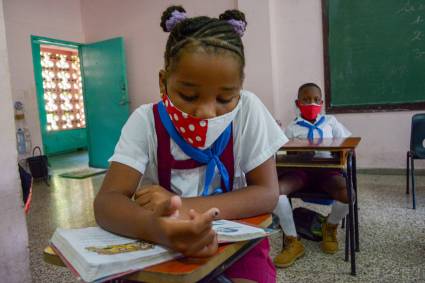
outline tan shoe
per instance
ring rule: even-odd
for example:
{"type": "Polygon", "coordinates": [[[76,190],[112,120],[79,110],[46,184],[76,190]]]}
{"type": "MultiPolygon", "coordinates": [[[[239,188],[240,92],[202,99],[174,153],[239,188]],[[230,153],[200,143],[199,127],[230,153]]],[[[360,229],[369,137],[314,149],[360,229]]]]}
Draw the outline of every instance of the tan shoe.
{"type": "Polygon", "coordinates": [[[274,259],[274,264],[278,267],[284,268],[289,266],[293,264],[297,259],[304,255],[304,247],[300,240],[296,237],[290,236],[284,236],[284,245],[282,250],[280,254],[277,255],[274,259]]]}
{"type": "Polygon", "coordinates": [[[326,253],[333,254],[337,252],[339,248],[338,249],[337,230],[338,224],[331,224],[323,221],[322,226],[322,236],[323,238],[320,244],[320,247],[322,251],[326,253]]]}

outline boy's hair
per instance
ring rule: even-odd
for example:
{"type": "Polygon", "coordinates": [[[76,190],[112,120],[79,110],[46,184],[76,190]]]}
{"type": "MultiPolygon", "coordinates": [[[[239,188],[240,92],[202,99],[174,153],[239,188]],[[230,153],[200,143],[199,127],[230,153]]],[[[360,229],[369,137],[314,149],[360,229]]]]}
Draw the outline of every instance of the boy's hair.
{"type": "Polygon", "coordinates": [[[305,88],[314,87],[318,89],[321,95],[322,95],[321,90],[321,89],[317,84],[311,82],[307,83],[306,83],[300,86],[298,90],[298,98],[300,94],[305,88]]]}
{"type": "Polygon", "coordinates": [[[178,22],[170,31],[167,23],[173,16],[173,12],[178,11],[178,13],[185,13],[183,6],[171,6],[163,12],[160,25],[165,32],[170,32],[167,42],[164,57],[166,71],[177,60],[181,50],[190,46],[196,48],[201,47],[208,51],[217,52],[221,50],[227,50],[239,57],[241,64],[241,76],[245,64],[244,49],[241,37],[235,30],[235,28],[227,21],[232,20],[239,21],[245,28],[247,24],[245,19],[245,15],[241,12],[237,10],[227,10],[217,18],[211,18],[206,16],[202,16],[190,18],[186,18],[178,22]]]}

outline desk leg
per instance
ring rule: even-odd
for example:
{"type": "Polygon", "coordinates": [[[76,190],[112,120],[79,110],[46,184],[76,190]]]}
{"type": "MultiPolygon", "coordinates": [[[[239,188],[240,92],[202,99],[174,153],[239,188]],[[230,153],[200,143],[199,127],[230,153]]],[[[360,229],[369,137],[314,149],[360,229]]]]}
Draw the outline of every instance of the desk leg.
{"type": "Polygon", "coordinates": [[[360,252],[359,243],[359,228],[358,209],[358,197],[357,184],[356,157],[355,152],[353,152],[352,163],[352,172],[353,186],[355,194],[354,213],[355,235],[356,248],[356,252],[360,252]]]}
{"type": "Polygon", "coordinates": [[[356,275],[355,251],[354,226],[354,211],[352,193],[352,187],[353,189],[352,182],[352,152],[348,152],[347,167],[347,177],[346,182],[349,204],[349,222],[348,220],[350,234],[349,235],[350,248],[351,266],[351,275],[356,275]]]}
{"type": "Polygon", "coordinates": [[[348,262],[349,258],[349,247],[350,249],[349,240],[349,231],[348,216],[346,216],[345,221],[345,261],[348,262]]]}

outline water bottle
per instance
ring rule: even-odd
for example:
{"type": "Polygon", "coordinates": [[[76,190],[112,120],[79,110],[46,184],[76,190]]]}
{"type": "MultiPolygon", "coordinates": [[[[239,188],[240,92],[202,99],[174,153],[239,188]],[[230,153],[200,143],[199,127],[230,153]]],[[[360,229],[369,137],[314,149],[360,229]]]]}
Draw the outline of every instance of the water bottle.
{"type": "Polygon", "coordinates": [[[25,131],[21,128],[19,128],[16,133],[17,143],[17,147],[19,155],[20,154],[25,154],[26,152],[26,146],[25,131]]]}

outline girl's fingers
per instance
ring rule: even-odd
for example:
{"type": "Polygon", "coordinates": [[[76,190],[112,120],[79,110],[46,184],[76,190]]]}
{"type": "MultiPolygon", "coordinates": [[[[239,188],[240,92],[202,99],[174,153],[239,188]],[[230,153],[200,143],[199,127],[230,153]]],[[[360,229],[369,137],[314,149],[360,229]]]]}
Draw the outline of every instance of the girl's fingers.
{"type": "Polygon", "coordinates": [[[138,189],[135,194],[134,197],[136,199],[144,195],[149,194],[151,193],[151,189],[150,188],[146,188],[142,187],[138,189]]]}
{"type": "Polygon", "coordinates": [[[193,241],[188,251],[189,254],[195,254],[200,251],[204,249],[205,247],[210,246],[213,242],[215,238],[215,234],[216,234],[214,230],[210,230],[210,231],[197,241],[193,241]]]}
{"type": "Polygon", "coordinates": [[[190,220],[188,220],[194,224],[193,228],[194,233],[200,233],[208,229],[211,229],[212,225],[212,221],[218,218],[219,212],[220,211],[216,208],[212,208],[207,211],[201,214],[192,209],[190,210],[189,211],[189,216],[190,220]]]}
{"type": "Polygon", "coordinates": [[[145,205],[151,201],[151,194],[145,194],[143,195],[138,197],[134,200],[141,206],[144,206],[145,205]]]}
{"type": "Polygon", "coordinates": [[[199,214],[193,209],[190,209],[189,212],[189,219],[192,220],[196,219],[197,218],[199,214]]]}
{"type": "Polygon", "coordinates": [[[199,222],[204,225],[211,225],[214,220],[218,219],[219,214],[220,212],[218,208],[212,208],[207,211],[201,214],[197,213],[196,215],[195,213],[195,220],[197,216],[199,222]]]}
{"type": "Polygon", "coordinates": [[[180,215],[180,210],[182,205],[182,201],[180,197],[178,196],[172,196],[170,200],[169,209],[168,214],[173,218],[178,218],[180,215]]]}
{"type": "Polygon", "coordinates": [[[182,206],[182,201],[180,197],[178,196],[173,196],[170,198],[169,209],[169,215],[173,215],[175,212],[180,210],[182,206]]]}
{"type": "Polygon", "coordinates": [[[160,201],[155,203],[155,210],[157,215],[163,217],[173,216],[174,217],[178,216],[178,214],[182,204],[181,199],[179,196],[174,196],[170,197],[167,197],[160,201]]]}
{"type": "Polygon", "coordinates": [[[156,192],[164,192],[170,194],[167,190],[159,185],[145,185],[140,187],[139,187],[134,196],[136,198],[142,195],[151,193],[156,192]]]}
{"type": "Polygon", "coordinates": [[[179,218],[180,214],[179,210],[175,210],[170,216],[172,218],[179,218]]]}
{"type": "Polygon", "coordinates": [[[218,220],[220,215],[220,210],[217,208],[212,208],[206,212],[212,217],[212,220],[218,220]]]}
{"type": "Polygon", "coordinates": [[[188,213],[192,216],[190,220],[182,220],[177,218],[167,217],[163,218],[168,231],[169,238],[173,246],[179,251],[188,256],[199,257],[205,257],[213,255],[216,251],[218,246],[216,233],[212,228],[212,221],[216,216],[218,212],[217,209],[213,209],[213,210],[200,214],[193,210],[188,213]]]}
{"type": "Polygon", "coordinates": [[[211,230],[212,230],[212,224],[204,224],[196,220],[184,220],[177,218],[170,217],[166,217],[164,220],[169,230],[170,235],[172,235],[177,238],[182,239],[191,239],[195,240],[201,238],[211,230]]]}
{"type": "Polygon", "coordinates": [[[197,251],[193,252],[192,251],[190,256],[195,257],[209,257],[213,255],[217,252],[218,246],[217,234],[215,233],[214,232],[214,236],[211,242],[205,246],[201,247],[202,248],[197,251]]]}
{"type": "Polygon", "coordinates": [[[199,220],[205,222],[210,222],[218,219],[219,217],[220,212],[218,208],[212,208],[207,211],[201,214],[192,209],[189,210],[189,215],[191,220],[197,219],[201,219],[199,220]]]}
{"type": "Polygon", "coordinates": [[[213,208],[209,210],[208,211],[201,214],[192,209],[190,210],[189,211],[189,218],[188,223],[192,226],[190,230],[194,237],[195,237],[202,234],[206,232],[212,231],[212,221],[217,218],[219,214],[219,210],[217,208],[213,208]]]}

